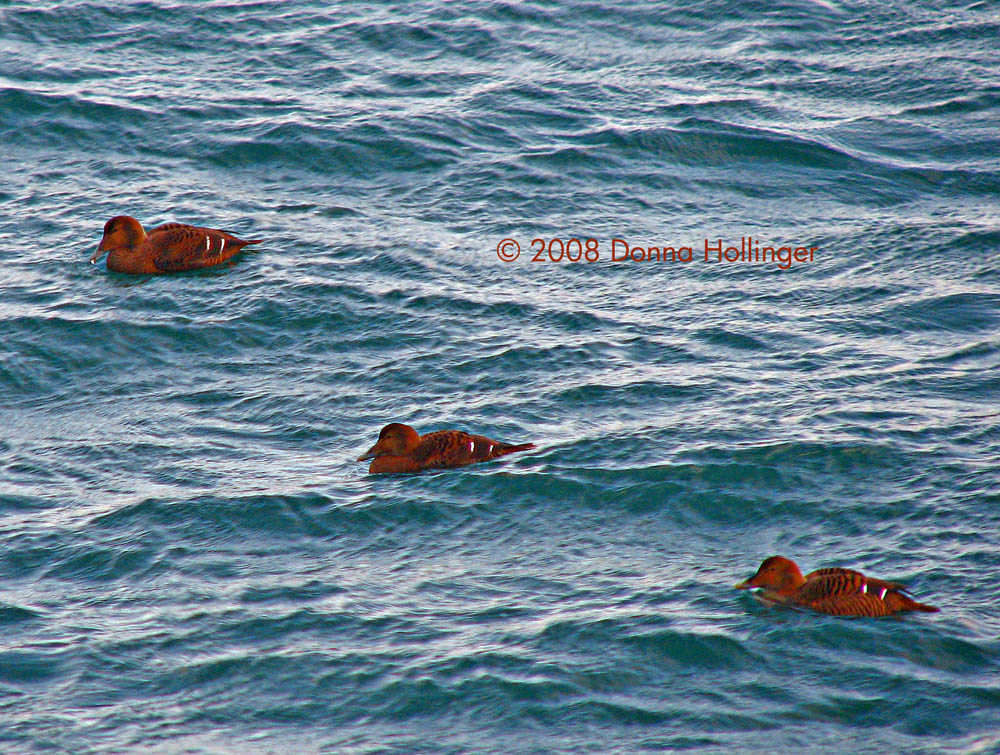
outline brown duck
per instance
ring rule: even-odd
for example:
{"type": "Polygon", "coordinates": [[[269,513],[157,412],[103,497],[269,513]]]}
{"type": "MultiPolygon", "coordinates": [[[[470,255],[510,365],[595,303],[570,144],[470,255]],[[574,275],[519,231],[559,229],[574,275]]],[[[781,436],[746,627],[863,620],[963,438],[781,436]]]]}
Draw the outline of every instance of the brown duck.
{"type": "Polygon", "coordinates": [[[906,611],[939,612],[939,608],[917,602],[904,593],[905,588],[900,584],[867,577],[858,571],[842,568],[825,568],[814,571],[804,576],[794,561],[780,556],[772,556],[763,562],[754,576],[734,586],[739,589],[763,588],[763,597],[777,602],[805,607],[822,613],[845,616],[879,617],[906,611]]]}
{"type": "Polygon", "coordinates": [[[198,227],[177,223],[168,223],[145,231],[139,221],[130,216],[117,216],[105,223],[103,237],[90,261],[94,264],[104,252],[108,252],[107,269],[118,272],[136,274],[156,274],[205,268],[225,262],[247,245],[261,242],[258,240],[242,240],[225,231],[198,227]]]}
{"type": "Polygon", "coordinates": [[[358,461],[372,459],[368,473],[411,473],[431,469],[451,468],[494,459],[507,454],[534,448],[534,443],[512,445],[456,430],[446,430],[434,432],[421,436],[412,427],[398,423],[391,423],[382,429],[377,443],[359,457],[358,461]]]}

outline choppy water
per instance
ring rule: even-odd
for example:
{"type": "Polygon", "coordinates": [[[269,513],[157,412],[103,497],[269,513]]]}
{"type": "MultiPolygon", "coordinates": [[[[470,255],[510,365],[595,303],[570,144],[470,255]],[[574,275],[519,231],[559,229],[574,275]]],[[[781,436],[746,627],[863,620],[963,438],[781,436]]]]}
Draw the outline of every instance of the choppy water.
{"type": "Polygon", "coordinates": [[[0,419],[0,747],[4,752],[599,753],[669,750],[1000,752],[1000,431],[1000,220],[1000,17],[993,2],[425,2],[88,2],[0,2],[0,419]],[[897,620],[844,620],[768,608],[730,586],[775,552],[811,568],[841,564],[905,582],[943,612],[897,620]],[[267,240],[222,270],[133,279],[86,263],[107,218],[123,212],[150,225],[177,219],[267,240]],[[457,427],[540,448],[499,463],[419,477],[370,478],[355,459],[393,419],[427,430],[457,427]],[[813,260],[791,264],[704,261],[704,241],[743,239],[816,248],[813,260]],[[597,262],[532,262],[531,239],[595,238],[597,262]],[[692,246],[692,262],[611,261],[612,238],[637,246],[692,246]],[[501,262],[495,248],[506,237],[523,247],[516,262],[501,262]]]}

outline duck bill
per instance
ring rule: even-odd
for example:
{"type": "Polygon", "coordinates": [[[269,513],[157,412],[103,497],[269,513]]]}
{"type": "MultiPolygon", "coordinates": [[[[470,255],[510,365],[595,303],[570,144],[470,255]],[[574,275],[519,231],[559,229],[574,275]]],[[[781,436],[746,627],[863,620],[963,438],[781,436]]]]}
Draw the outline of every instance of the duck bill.
{"type": "Polygon", "coordinates": [[[378,446],[377,444],[358,457],[357,461],[362,461],[373,458],[377,455],[378,450],[378,446]]]}
{"type": "Polygon", "coordinates": [[[99,244],[93,255],[90,258],[90,264],[94,264],[105,254],[105,250],[102,248],[102,244],[99,244]]]}
{"type": "Polygon", "coordinates": [[[756,587],[752,582],[752,578],[738,583],[734,585],[734,589],[751,589],[756,587]]]}

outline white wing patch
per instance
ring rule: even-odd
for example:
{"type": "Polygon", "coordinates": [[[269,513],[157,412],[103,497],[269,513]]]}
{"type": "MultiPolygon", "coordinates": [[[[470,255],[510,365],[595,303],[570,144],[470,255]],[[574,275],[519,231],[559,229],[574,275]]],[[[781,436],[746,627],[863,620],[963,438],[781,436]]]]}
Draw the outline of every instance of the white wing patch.
{"type": "Polygon", "coordinates": [[[219,254],[222,254],[225,248],[226,243],[226,239],[222,237],[219,250],[219,254]]]}
{"type": "Polygon", "coordinates": [[[868,586],[867,583],[862,583],[862,585],[860,591],[862,594],[866,594],[868,590],[868,586]]]}
{"type": "Polygon", "coordinates": [[[206,248],[206,252],[210,252],[210,237],[206,235],[205,240],[206,248]]]}
{"type": "Polygon", "coordinates": [[[469,441],[469,453],[471,456],[474,452],[475,445],[473,441],[469,441]]]}
{"type": "Polygon", "coordinates": [[[884,599],[885,596],[887,592],[887,588],[883,588],[879,596],[880,599],[884,599]]]}

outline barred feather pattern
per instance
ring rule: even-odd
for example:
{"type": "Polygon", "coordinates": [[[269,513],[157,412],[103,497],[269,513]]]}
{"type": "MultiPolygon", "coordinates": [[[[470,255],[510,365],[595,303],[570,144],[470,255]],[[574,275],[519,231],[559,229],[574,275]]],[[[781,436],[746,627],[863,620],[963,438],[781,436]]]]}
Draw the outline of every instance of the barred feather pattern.
{"type": "Polygon", "coordinates": [[[795,594],[795,602],[817,611],[830,614],[874,617],[891,615],[902,611],[916,610],[929,611],[931,607],[918,603],[902,592],[905,588],[901,584],[868,577],[854,570],[839,568],[824,568],[805,575],[806,582],[795,594]]]}
{"type": "Polygon", "coordinates": [[[154,228],[149,232],[147,243],[153,251],[153,261],[157,269],[166,272],[172,272],[202,268],[221,264],[232,257],[248,244],[258,243],[258,240],[242,240],[225,231],[171,223],[154,228]]]}
{"type": "Polygon", "coordinates": [[[451,467],[486,461],[508,454],[535,447],[532,443],[516,445],[499,442],[480,435],[472,435],[462,431],[448,430],[433,432],[422,436],[420,445],[412,455],[415,461],[423,468],[451,467]]]}

